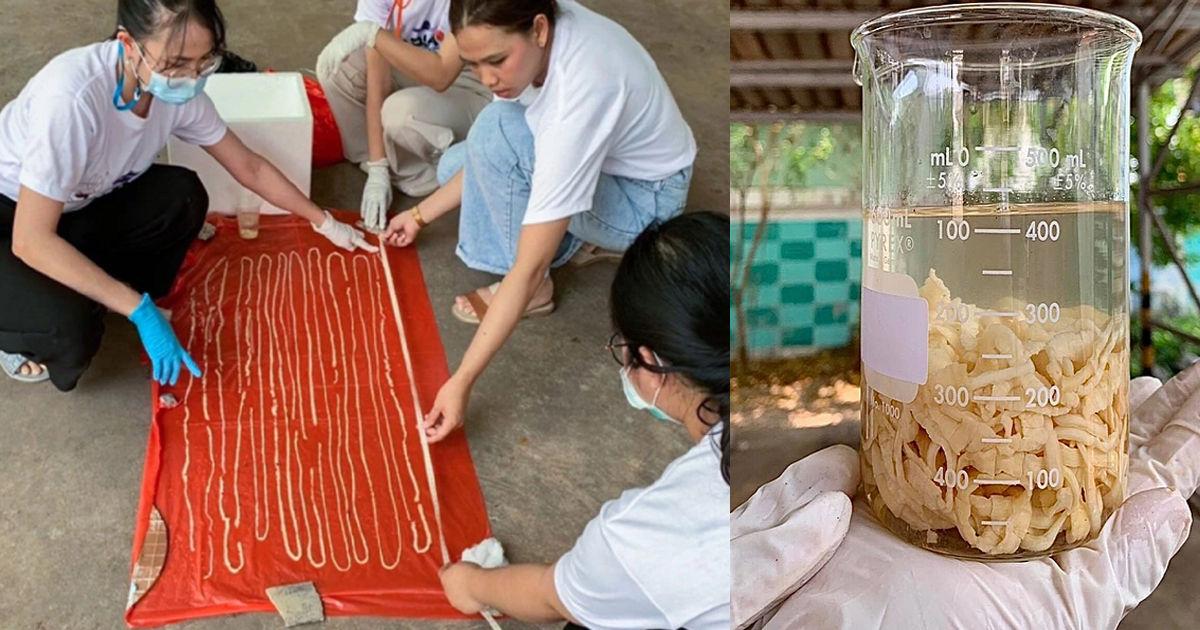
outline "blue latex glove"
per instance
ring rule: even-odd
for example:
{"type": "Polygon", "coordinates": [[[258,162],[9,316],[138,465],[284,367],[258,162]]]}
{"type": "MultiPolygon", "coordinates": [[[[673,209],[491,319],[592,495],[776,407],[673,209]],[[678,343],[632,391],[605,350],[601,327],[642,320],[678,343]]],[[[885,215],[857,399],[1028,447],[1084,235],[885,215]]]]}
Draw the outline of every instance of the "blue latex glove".
{"type": "Polygon", "coordinates": [[[170,325],[156,307],[148,295],[143,294],[142,300],[129,317],[136,327],[144,347],[152,362],[154,379],[161,384],[175,385],[178,379],[181,361],[194,376],[200,378],[201,371],[179,342],[170,325]]]}

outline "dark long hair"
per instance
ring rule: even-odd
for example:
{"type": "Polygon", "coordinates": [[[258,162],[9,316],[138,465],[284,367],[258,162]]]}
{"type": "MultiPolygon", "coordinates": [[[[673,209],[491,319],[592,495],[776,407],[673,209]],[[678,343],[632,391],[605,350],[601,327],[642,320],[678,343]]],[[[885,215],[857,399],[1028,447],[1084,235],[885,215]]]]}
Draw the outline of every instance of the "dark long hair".
{"type": "Polygon", "coordinates": [[[611,314],[613,325],[628,346],[630,364],[661,374],[674,373],[706,395],[701,407],[719,419],[711,423],[701,415],[701,421],[711,426],[719,423],[721,430],[716,445],[720,452],[722,477],[729,483],[730,413],[730,370],[728,318],[726,306],[730,293],[729,218],[709,211],[681,215],[644,231],[626,252],[618,268],[611,290],[611,314]],[[665,366],[651,365],[642,360],[639,350],[644,347],[651,350],[664,362],[665,366]]]}
{"type": "Polygon", "coordinates": [[[217,6],[215,0],[118,0],[118,9],[117,30],[124,29],[135,39],[140,40],[151,38],[165,29],[168,34],[168,42],[186,31],[187,23],[195,21],[212,33],[214,44],[213,52],[225,50],[226,34],[226,26],[223,14],[217,6]]]}
{"type": "Polygon", "coordinates": [[[556,0],[451,0],[449,14],[452,33],[457,34],[467,26],[490,26],[514,33],[525,33],[532,29],[535,19],[539,15],[545,15],[551,27],[554,26],[558,8],[556,0]]]}

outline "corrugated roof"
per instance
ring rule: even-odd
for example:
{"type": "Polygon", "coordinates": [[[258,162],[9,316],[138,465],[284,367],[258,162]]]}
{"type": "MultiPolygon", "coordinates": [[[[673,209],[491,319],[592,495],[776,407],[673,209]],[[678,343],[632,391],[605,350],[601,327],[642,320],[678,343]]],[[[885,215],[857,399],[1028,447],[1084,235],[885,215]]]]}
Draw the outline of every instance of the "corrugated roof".
{"type": "MultiPolygon", "coordinates": [[[[952,4],[943,0],[731,0],[730,35],[730,111],[733,120],[800,118],[812,120],[858,120],[861,103],[861,88],[854,83],[851,72],[855,55],[849,41],[851,31],[867,19],[908,8],[952,4]]],[[[1200,51],[1200,0],[1090,0],[1064,2],[1060,4],[1103,10],[1131,20],[1143,30],[1144,40],[1135,58],[1134,84],[1147,80],[1154,84],[1180,74],[1200,51]]]]}

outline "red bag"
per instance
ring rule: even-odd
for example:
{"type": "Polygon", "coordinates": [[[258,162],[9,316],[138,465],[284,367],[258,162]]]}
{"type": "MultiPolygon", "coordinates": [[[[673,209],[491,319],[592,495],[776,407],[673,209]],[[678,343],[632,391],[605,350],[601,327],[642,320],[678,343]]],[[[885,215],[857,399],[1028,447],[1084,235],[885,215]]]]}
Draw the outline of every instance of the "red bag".
{"type": "MultiPolygon", "coordinates": [[[[306,75],[303,79],[313,118],[312,166],[317,168],[335,165],[345,160],[341,138],[337,123],[323,90],[318,81],[306,75]]],[[[268,68],[265,72],[270,73],[275,71],[268,68]]]]}
{"type": "Polygon", "coordinates": [[[313,167],[322,167],[334,165],[344,161],[343,145],[336,121],[320,84],[312,78],[305,76],[304,81],[313,117],[313,140],[312,161],[313,167]]]}

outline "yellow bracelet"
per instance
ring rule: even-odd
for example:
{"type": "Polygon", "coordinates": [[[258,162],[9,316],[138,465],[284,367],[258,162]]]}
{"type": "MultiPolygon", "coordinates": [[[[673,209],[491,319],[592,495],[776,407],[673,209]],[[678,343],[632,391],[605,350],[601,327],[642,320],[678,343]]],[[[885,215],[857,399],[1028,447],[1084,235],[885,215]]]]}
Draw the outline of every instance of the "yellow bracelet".
{"type": "Polygon", "coordinates": [[[419,203],[411,209],[412,216],[419,227],[423,228],[427,226],[427,222],[423,219],[419,207],[419,203]]]}

